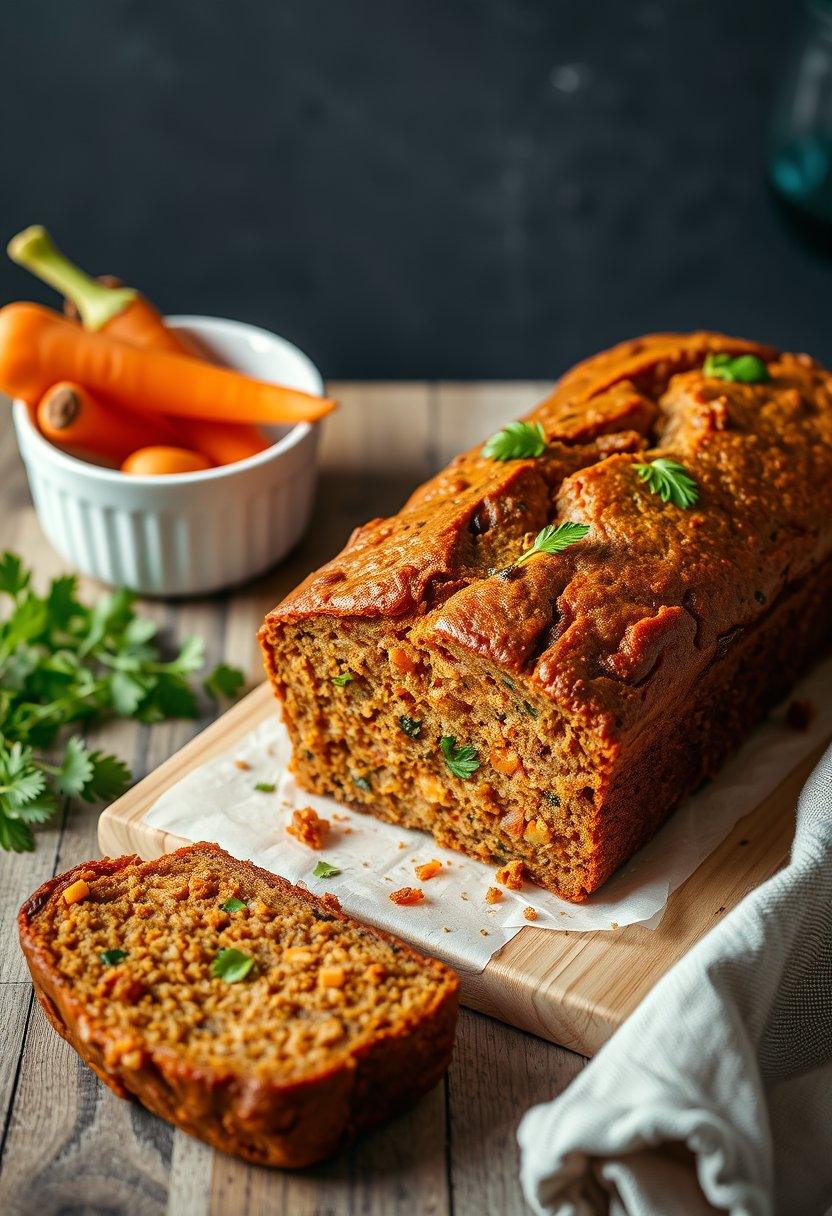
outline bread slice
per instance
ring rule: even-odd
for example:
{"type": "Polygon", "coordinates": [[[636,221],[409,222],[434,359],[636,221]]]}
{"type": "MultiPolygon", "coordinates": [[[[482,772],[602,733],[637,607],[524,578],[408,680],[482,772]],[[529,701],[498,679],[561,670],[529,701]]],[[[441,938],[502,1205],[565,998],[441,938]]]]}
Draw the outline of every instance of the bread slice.
{"type": "Polygon", "coordinates": [[[22,906],[18,920],[21,941],[39,1000],[51,1024],[119,1096],[134,1095],[150,1110],[217,1148],[261,1164],[302,1167],[342,1147],[358,1132],[416,1100],[441,1078],[450,1061],[458,1002],[458,980],[451,970],[384,933],[347,918],[332,895],[318,897],[204,842],[144,864],[135,856],[91,861],[47,882],[22,906]],[[221,950],[235,950],[253,962],[244,977],[245,963],[218,976],[214,964],[221,950]]]}

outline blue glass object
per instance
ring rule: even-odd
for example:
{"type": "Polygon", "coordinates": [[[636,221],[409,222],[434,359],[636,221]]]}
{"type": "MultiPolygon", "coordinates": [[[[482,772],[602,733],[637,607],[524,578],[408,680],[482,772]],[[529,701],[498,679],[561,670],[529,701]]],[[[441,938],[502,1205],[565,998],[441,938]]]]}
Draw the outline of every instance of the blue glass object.
{"type": "Polygon", "coordinates": [[[771,126],[767,177],[785,214],[802,235],[832,248],[832,1],[813,0],[806,4],[801,32],[791,54],[777,100],[771,126]]]}

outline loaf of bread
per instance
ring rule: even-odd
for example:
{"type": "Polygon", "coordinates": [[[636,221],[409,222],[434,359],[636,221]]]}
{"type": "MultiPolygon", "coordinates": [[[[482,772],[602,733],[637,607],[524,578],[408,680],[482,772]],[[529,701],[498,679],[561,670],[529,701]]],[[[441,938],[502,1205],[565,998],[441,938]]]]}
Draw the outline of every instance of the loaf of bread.
{"type": "Polygon", "coordinates": [[[470,450],[415,493],[396,517],[372,521],[355,532],[344,550],[269,614],[260,633],[267,667],[294,745],[294,768],[300,784],[394,822],[431,831],[438,842],[493,862],[520,861],[534,881],[573,901],[584,900],[657,829],[675,803],[709,776],[829,642],[832,629],[832,403],[830,374],[811,359],[713,333],[657,335],[622,344],[575,367],[526,421],[524,458],[502,459],[511,442],[470,450]],[[553,553],[549,525],[569,522],[570,546],[553,553]]]}
{"type": "Polygon", "coordinates": [[[356,1133],[411,1103],[440,1079],[450,1060],[458,1000],[458,980],[445,965],[426,959],[392,937],[346,918],[333,896],[320,899],[209,844],[198,844],[145,864],[133,856],[89,862],[45,883],[24,905],[19,914],[20,938],[40,1003],[53,1026],[118,1095],[137,1097],[148,1109],[217,1148],[265,1165],[302,1166],[338,1149],[356,1133]]]}

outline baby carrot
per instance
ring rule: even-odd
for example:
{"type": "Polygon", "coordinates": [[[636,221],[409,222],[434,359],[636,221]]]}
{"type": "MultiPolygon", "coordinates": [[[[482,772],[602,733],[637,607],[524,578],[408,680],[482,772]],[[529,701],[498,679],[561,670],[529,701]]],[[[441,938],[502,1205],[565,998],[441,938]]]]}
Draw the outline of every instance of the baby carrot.
{"type": "Polygon", "coordinates": [[[153,413],[218,421],[279,424],[316,421],[332,411],[336,402],[245,376],[230,369],[218,367],[168,351],[144,350],[97,333],[89,333],[44,307],[29,303],[12,303],[0,309],[0,388],[35,405],[49,386],[59,379],[77,382],[116,406],[153,413]]]}
{"type": "Polygon", "coordinates": [[[161,445],[145,447],[132,453],[121,465],[121,471],[127,474],[144,476],[155,475],[167,475],[200,471],[211,467],[210,462],[202,455],[196,452],[172,446],[161,445]]]}
{"type": "Polygon", "coordinates": [[[58,447],[89,457],[100,457],[119,464],[136,449],[153,444],[174,442],[174,433],[162,418],[148,418],[125,411],[109,409],[79,384],[63,381],[50,387],[37,405],[37,423],[43,435],[58,447]]]}

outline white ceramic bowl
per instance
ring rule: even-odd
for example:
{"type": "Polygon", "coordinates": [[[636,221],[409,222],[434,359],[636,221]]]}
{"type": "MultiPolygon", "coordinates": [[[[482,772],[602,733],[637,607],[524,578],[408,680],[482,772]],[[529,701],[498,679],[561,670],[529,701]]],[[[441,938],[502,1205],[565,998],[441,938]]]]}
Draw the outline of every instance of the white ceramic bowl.
{"type": "MultiPolygon", "coordinates": [[[[130,476],[71,457],[47,442],[34,425],[29,407],[19,399],[14,404],[14,425],[41,527],[56,550],[83,573],[152,596],[196,595],[228,587],[260,573],[279,561],[300,538],[309,520],[315,484],[318,425],[303,424],[282,428],[264,428],[274,436],[274,446],[244,461],[199,472],[166,476],[130,476]]],[[[218,361],[255,377],[322,395],[324,382],[312,362],[291,343],[262,329],[240,322],[196,316],[167,317],[167,324],[194,337],[218,361]]]]}

